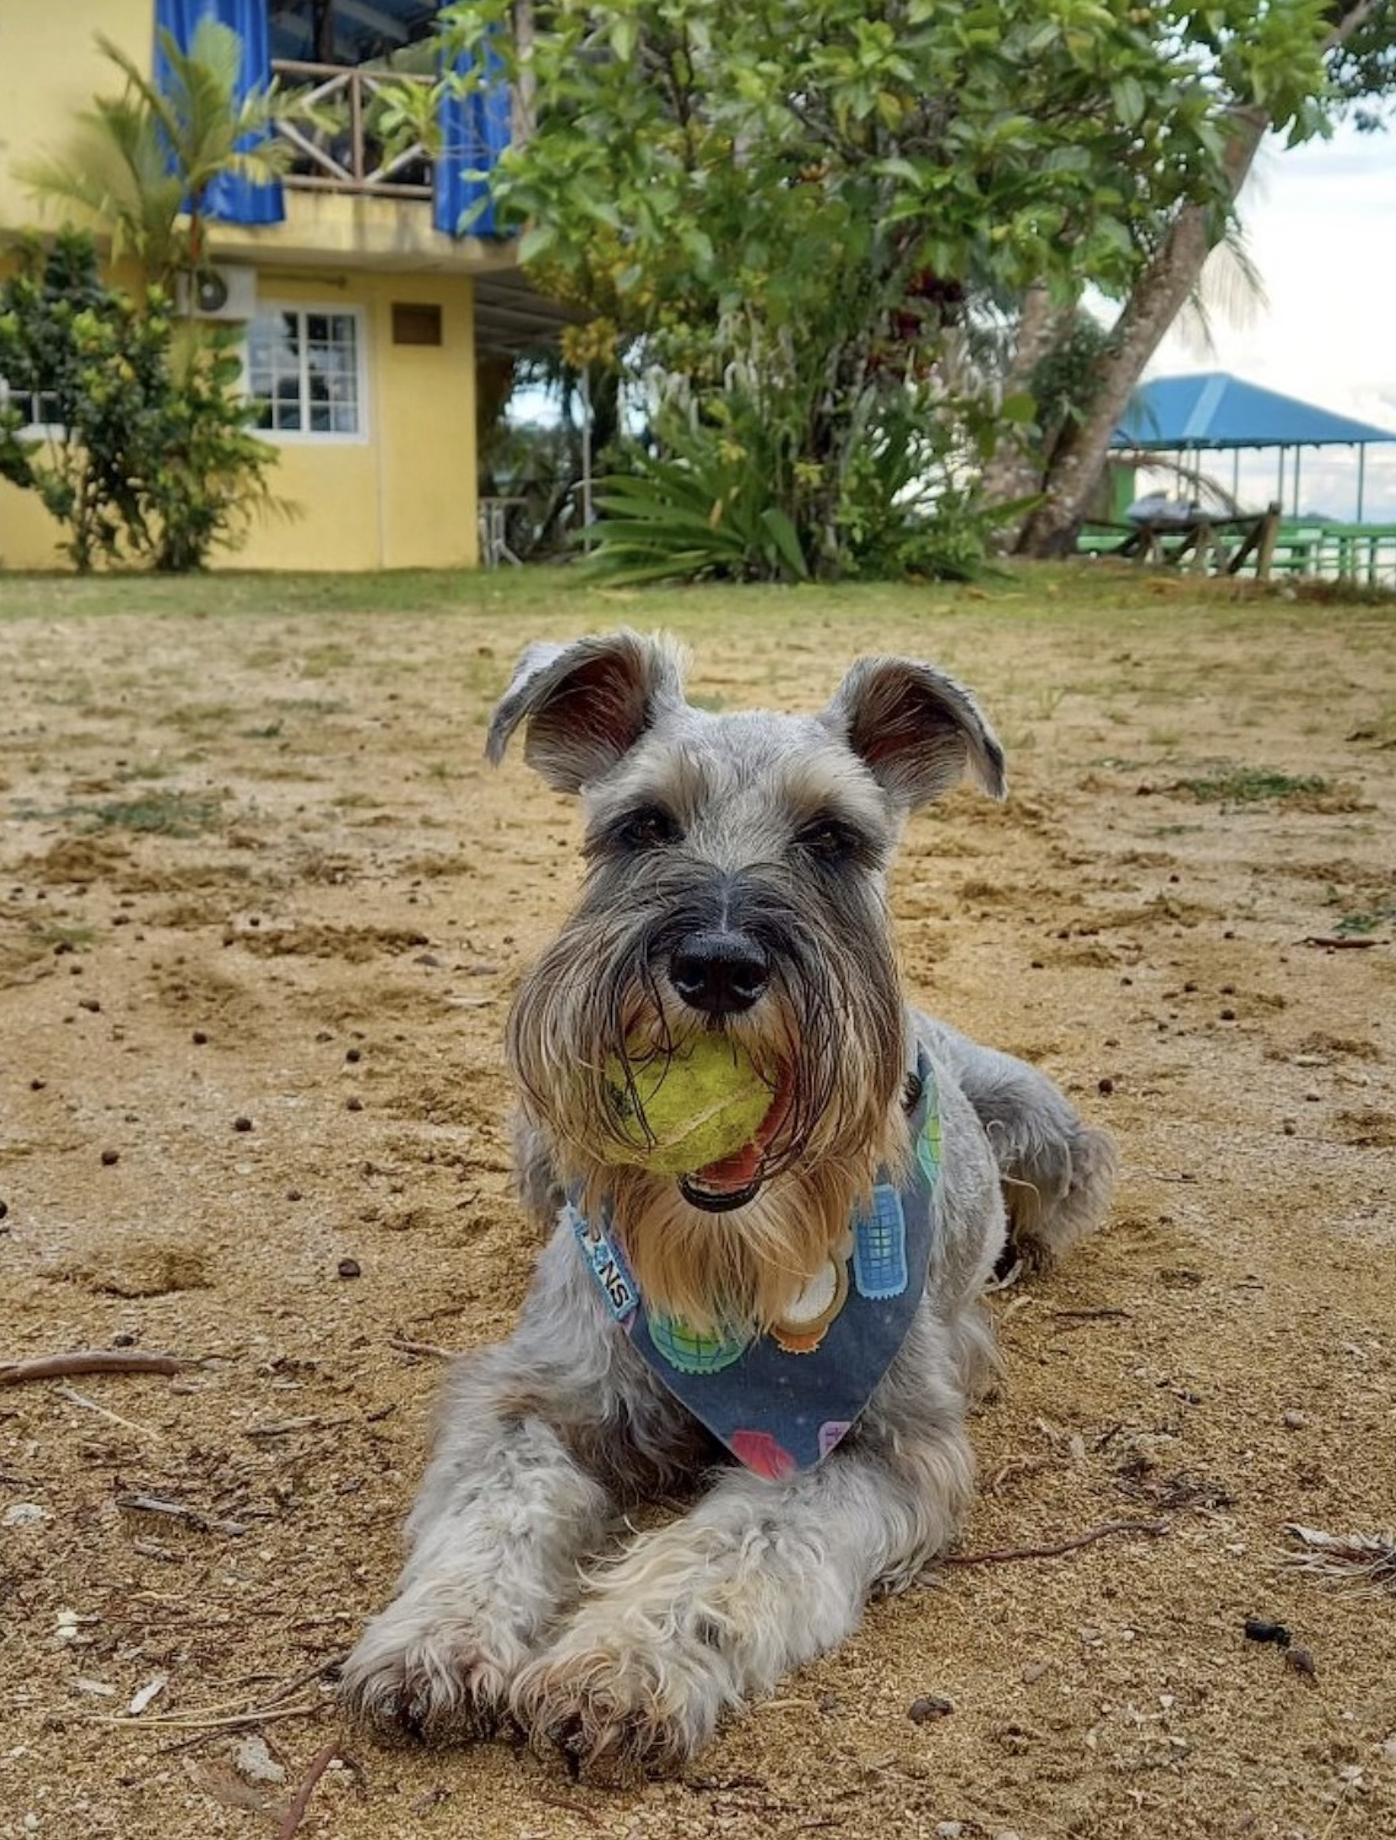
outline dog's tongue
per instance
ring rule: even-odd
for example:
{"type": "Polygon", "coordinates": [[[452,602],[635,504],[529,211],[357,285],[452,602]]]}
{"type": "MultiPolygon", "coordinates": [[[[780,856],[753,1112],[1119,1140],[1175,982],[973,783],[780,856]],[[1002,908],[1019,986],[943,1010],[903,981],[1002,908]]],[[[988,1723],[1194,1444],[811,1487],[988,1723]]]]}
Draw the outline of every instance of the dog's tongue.
{"type": "Polygon", "coordinates": [[[793,1094],[793,1084],[788,1075],[783,1075],[765,1117],[750,1142],[739,1150],[694,1172],[696,1181],[705,1189],[718,1193],[732,1193],[751,1186],[758,1178],[766,1149],[776,1136],[785,1121],[793,1094]]]}
{"type": "Polygon", "coordinates": [[[695,1178],[703,1188],[719,1193],[735,1192],[750,1186],[755,1180],[761,1166],[763,1147],[756,1139],[741,1150],[719,1161],[706,1166],[695,1172],[695,1178]]]}

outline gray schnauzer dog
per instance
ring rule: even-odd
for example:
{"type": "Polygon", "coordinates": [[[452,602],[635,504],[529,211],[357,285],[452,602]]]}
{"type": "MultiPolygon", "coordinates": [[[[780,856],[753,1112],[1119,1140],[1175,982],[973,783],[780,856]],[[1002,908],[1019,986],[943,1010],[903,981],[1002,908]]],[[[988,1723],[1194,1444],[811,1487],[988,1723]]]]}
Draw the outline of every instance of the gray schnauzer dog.
{"type": "Polygon", "coordinates": [[[367,1627],[342,1674],[346,1706],[381,1728],[439,1740],[489,1734],[503,1717],[600,1775],[679,1767],[711,1737],[721,1715],[851,1634],[870,1594],[900,1591],[956,1539],[972,1490],[967,1404],[994,1361],[983,1290],[1003,1258],[1042,1262],[1099,1223],[1109,1200],[1114,1153],[1044,1076],[911,1008],[898,969],[888,909],[888,869],[908,815],[967,776],[995,798],[1004,795],[1003,752],[967,690],[929,666],[892,656],[859,660],[820,714],[705,713],[684,701],[681,654],[670,641],[623,633],[527,650],[492,720],[490,758],[526,723],[526,758],[552,787],[582,797],[588,872],[578,907],[521,985],[509,1025],[521,1194],[550,1237],[510,1340],[461,1359],[452,1371],[395,1598],[367,1627]],[[703,1113],[685,1168],[654,1098],[672,1067],[678,1099],[703,1113]],[[636,1532],[628,1512],[687,1490],[688,1510],[636,1532]],[[723,1109],[757,1095],[734,1147],[723,1109]]]}

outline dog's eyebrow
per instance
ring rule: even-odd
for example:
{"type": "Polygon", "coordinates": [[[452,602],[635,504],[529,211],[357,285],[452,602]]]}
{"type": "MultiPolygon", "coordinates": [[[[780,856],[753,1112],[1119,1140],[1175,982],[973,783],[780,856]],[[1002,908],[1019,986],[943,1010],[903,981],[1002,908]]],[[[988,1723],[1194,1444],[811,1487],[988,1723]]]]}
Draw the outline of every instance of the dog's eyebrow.
{"type": "Polygon", "coordinates": [[[622,843],[633,826],[652,817],[660,823],[672,826],[675,842],[682,837],[685,826],[665,799],[638,794],[622,804],[597,816],[587,828],[581,848],[583,856],[589,859],[611,846],[622,843]]]}
{"type": "Polygon", "coordinates": [[[882,835],[886,821],[884,807],[876,791],[845,774],[831,773],[794,778],[785,788],[785,799],[792,823],[798,828],[820,818],[838,822],[875,836],[882,835]]]}

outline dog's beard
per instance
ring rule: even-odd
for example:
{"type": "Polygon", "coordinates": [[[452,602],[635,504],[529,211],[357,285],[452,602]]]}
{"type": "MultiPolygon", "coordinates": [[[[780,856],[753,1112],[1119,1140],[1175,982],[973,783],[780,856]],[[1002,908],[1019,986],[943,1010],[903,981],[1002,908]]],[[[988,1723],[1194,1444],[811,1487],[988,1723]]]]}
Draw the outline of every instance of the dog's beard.
{"type": "Polygon", "coordinates": [[[591,1219],[607,1210],[649,1308],[681,1318],[697,1330],[764,1330],[779,1319],[843,1241],[856,1210],[868,1200],[880,1167],[899,1172],[908,1145],[902,1098],[908,1068],[905,1011],[894,961],[865,947],[852,961],[809,949],[779,957],[774,990],[748,1011],[725,1019],[722,1031],[744,1049],[783,1105],[782,1123],[762,1148],[752,1198],[724,1213],[691,1204],[677,1178],[636,1163],[635,1125],[618,1114],[608,1064],[681,1053],[694,1036],[713,1026],[682,1004],[659,978],[626,970],[625,954],[599,964],[568,929],[522,984],[510,1023],[509,1053],[528,1114],[551,1141],[559,1177],[591,1219]],[[842,982],[827,968],[835,961],[845,967],[842,982]]]}
{"type": "MultiPolygon", "coordinates": [[[[641,1168],[593,1166],[582,1188],[585,1211],[607,1207],[648,1310],[678,1318],[701,1333],[762,1332],[786,1315],[792,1302],[836,1253],[858,1208],[867,1202],[881,1158],[865,1154],[789,1168],[761,1187],[753,1200],[729,1213],[717,1214],[691,1206],[674,1179],[654,1175],[641,1168]]],[[[905,1129],[889,1148],[894,1159],[901,1160],[905,1129]]]]}

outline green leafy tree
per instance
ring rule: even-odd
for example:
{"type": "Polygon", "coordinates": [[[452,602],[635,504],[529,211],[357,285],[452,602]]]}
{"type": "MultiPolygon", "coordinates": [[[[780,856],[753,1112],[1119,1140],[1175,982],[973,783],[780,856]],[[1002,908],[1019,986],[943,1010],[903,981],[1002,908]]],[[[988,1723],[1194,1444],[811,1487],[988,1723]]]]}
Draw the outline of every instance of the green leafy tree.
{"type": "Polygon", "coordinates": [[[277,454],[249,434],[250,410],[232,393],[238,362],[225,341],[177,352],[168,297],[156,287],[137,298],[104,282],[91,234],[68,229],[47,250],[33,239],[22,249],[19,270],[0,286],[0,371],[7,393],[0,405],[0,477],[35,493],[67,534],[61,547],[81,573],[98,564],[144,563],[176,571],[202,566],[215,546],[237,546],[256,510],[273,505],[266,480],[277,454]],[[35,401],[41,404],[44,421],[39,435],[25,435],[35,401]]]}
{"type": "MultiPolygon", "coordinates": [[[[1322,80],[1317,0],[1136,5],[1120,0],[873,0],[625,0],[540,14],[522,55],[509,35],[509,0],[446,9],[448,46],[472,51],[482,72],[491,47],[530,104],[533,131],[510,150],[490,181],[496,210],[523,230],[523,253],[540,283],[588,310],[641,372],[685,380],[679,404],[662,390],[650,418],[651,457],[691,478],[700,456],[741,450],[761,473],[761,507],[789,521],[805,568],[823,574],[858,568],[855,530],[868,528],[867,506],[851,509],[879,477],[893,495],[881,509],[913,538],[935,507],[913,509],[884,458],[910,406],[916,423],[938,425],[932,445],[951,481],[992,449],[996,431],[1024,415],[1022,389],[1003,392],[963,360],[973,300],[984,295],[1038,291],[1055,308],[1089,278],[1119,296],[1128,292],[1162,223],[1193,208],[1224,210],[1230,188],[1217,85],[1266,94],[1275,117],[1312,132],[1322,80]]],[[[710,528],[725,538],[729,511],[721,498],[709,505],[710,528]]]]}
{"type": "Polygon", "coordinates": [[[118,561],[146,541],[141,491],[134,464],[133,437],[162,378],[169,327],[158,311],[142,317],[128,297],[103,284],[91,237],[65,231],[46,256],[37,242],[23,248],[19,271],[0,286],[0,374],[7,384],[7,401],[0,409],[0,474],[19,487],[35,491],[49,512],[69,532],[63,548],[79,571],[89,571],[99,559],[118,561]],[[28,441],[21,434],[33,402],[42,404],[44,434],[28,441]]]}

